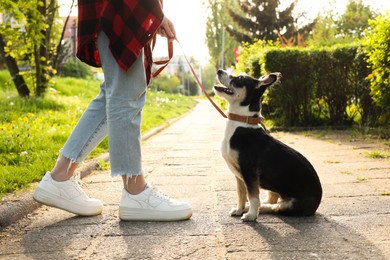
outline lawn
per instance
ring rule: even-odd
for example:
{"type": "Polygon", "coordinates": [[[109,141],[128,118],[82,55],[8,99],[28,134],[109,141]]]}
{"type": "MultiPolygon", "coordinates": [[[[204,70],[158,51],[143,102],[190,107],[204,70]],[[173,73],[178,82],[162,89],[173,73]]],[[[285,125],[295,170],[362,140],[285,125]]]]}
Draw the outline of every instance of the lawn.
{"type": "MultiPolygon", "coordinates": [[[[61,148],[88,104],[99,92],[99,81],[77,79],[73,78],[54,78],[54,84],[48,91],[44,98],[37,98],[21,99],[14,88],[7,72],[0,71],[0,110],[1,114],[0,131],[0,198],[6,194],[27,187],[30,183],[39,181],[46,171],[52,169],[61,148]]],[[[168,120],[179,116],[194,107],[196,102],[193,98],[184,96],[149,91],[147,95],[147,102],[143,112],[142,132],[144,133],[162,124],[168,120]]],[[[108,151],[108,143],[106,138],[94,151],[91,155],[92,157],[108,151]]]]}

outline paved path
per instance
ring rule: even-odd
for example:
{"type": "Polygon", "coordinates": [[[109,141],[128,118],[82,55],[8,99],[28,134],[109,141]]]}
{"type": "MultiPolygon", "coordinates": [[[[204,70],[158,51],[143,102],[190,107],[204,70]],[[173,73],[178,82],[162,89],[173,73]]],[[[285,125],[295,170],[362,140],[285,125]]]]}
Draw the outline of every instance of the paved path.
{"type": "Polygon", "coordinates": [[[390,190],[390,164],[386,161],[367,158],[364,154],[364,149],[286,133],[276,133],[275,136],[307,156],[319,173],[324,192],[323,200],[315,217],[293,218],[268,215],[260,215],[256,223],[242,223],[239,218],[229,217],[228,212],[236,203],[235,181],[219,154],[219,143],[223,135],[224,121],[209,103],[201,102],[190,114],[144,143],[144,165],[147,172],[147,179],[167,194],[175,198],[188,201],[193,205],[194,214],[191,220],[171,223],[122,222],[117,218],[121,184],[120,179],[110,179],[108,171],[98,171],[83,179],[87,193],[104,201],[104,213],[99,217],[77,217],[63,211],[43,206],[31,214],[0,232],[0,259],[360,259],[390,259],[390,196],[386,196],[390,190]]]}

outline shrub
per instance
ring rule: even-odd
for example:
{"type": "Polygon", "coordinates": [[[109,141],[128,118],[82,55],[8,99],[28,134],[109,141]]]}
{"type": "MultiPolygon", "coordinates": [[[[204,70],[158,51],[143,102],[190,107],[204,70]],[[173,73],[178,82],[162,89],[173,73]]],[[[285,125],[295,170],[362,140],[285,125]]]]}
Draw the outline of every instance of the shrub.
{"type": "Polygon", "coordinates": [[[368,58],[368,63],[370,67],[371,71],[370,75],[368,77],[371,83],[371,94],[375,102],[381,109],[380,124],[386,124],[390,122],[390,61],[389,57],[390,49],[390,11],[384,16],[378,16],[376,19],[369,22],[372,30],[366,32],[367,36],[364,45],[368,58]]]}
{"type": "Polygon", "coordinates": [[[305,126],[328,125],[341,126],[350,125],[358,121],[363,125],[375,125],[378,109],[370,95],[369,81],[365,79],[369,73],[365,56],[360,46],[355,44],[343,45],[325,48],[278,48],[274,45],[269,46],[263,42],[259,42],[252,45],[245,46],[236,67],[238,71],[244,71],[255,77],[271,72],[279,71],[283,74],[282,84],[269,89],[268,95],[265,96],[263,113],[275,120],[277,124],[288,126],[305,126]]]}
{"type": "Polygon", "coordinates": [[[59,75],[65,77],[84,78],[84,79],[89,78],[91,78],[93,74],[90,66],[80,61],[77,61],[73,59],[72,59],[66,63],[64,63],[61,67],[59,71],[59,75]]]}
{"type": "Polygon", "coordinates": [[[162,91],[168,93],[178,93],[179,91],[178,87],[180,83],[180,80],[175,76],[170,76],[163,72],[157,77],[153,79],[150,83],[149,88],[158,91],[162,91]]]}

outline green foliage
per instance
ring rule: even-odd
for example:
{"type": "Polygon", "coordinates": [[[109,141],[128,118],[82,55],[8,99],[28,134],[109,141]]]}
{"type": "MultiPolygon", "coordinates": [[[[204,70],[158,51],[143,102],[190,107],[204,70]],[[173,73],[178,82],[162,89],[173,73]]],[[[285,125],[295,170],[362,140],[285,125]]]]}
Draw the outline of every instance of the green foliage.
{"type": "Polygon", "coordinates": [[[74,59],[70,59],[67,63],[62,64],[59,74],[60,75],[64,77],[85,78],[83,79],[90,78],[94,75],[93,74],[90,66],[80,61],[74,59]]]}
{"type": "Polygon", "coordinates": [[[288,38],[292,36],[296,31],[294,23],[294,19],[292,16],[292,12],[295,6],[295,2],[291,3],[285,10],[279,10],[280,0],[259,0],[243,1],[237,0],[235,5],[231,5],[227,6],[228,14],[232,19],[233,23],[231,27],[227,27],[227,31],[239,42],[247,42],[252,43],[254,39],[271,40],[277,40],[280,34],[284,34],[288,38]]]}
{"type": "Polygon", "coordinates": [[[235,0],[208,0],[208,7],[210,11],[206,23],[206,42],[208,47],[209,53],[211,57],[210,62],[214,67],[218,69],[223,67],[223,69],[229,67],[233,66],[235,64],[234,57],[234,49],[239,46],[240,46],[240,42],[236,40],[227,33],[225,32],[227,25],[231,23],[230,16],[226,15],[227,11],[227,7],[235,4],[235,0]],[[222,65],[222,60],[225,62],[222,65]]]}
{"type": "Polygon", "coordinates": [[[0,72],[0,89],[4,90],[7,89],[11,89],[14,87],[11,84],[10,75],[8,71],[2,70],[0,72]]]}
{"type": "Polygon", "coordinates": [[[245,43],[244,42],[243,47],[239,56],[239,61],[236,66],[237,71],[248,73],[247,74],[257,78],[260,77],[261,70],[260,65],[264,63],[263,61],[260,61],[264,56],[265,51],[273,49],[273,47],[277,48],[278,44],[271,41],[257,40],[253,44],[245,43]]]}
{"type": "Polygon", "coordinates": [[[315,26],[314,26],[312,34],[309,38],[307,42],[309,46],[319,46],[317,47],[326,46],[331,46],[335,44],[345,43],[350,41],[350,39],[346,39],[341,37],[336,37],[337,33],[337,30],[334,19],[334,13],[326,13],[325,15],[321,15],[317,17],[315,26]]]}
{"type": "Polygon", "coordinates": [[[59,31],[58,27],[61,26],[60,20],[55,18],[58,14],[58,5],[57,0],[22,0],[18,1],[2,0],[0,6],[0,13],[4,13],[4,20],[0,25],[0,34],[4,39],[6,45],[4,49],[5,53],[17,61],[18,68],[25,67],[27,72],[23,73],[23,77],[27,77],[26,81],[29,83],[29,87],[36,96],[43,95],[51,83],[49,78],[56,72],[51,63],[51,59],[55,53],[55,47],[59,37],[59,31]]]}
{"type": "MultiPolygon", "coordinates": [[[[55,83],[45,97],[31,97],[27,99],[19,98],[15,89],[10,89],[3,83],[10,80],[2,76],[7,74],[0,70],[0,191],[0,197],[6,193],[26,187],[32,182],[40,180],[45,172],[53,167],[61,148],[88,104],[99,92],[99,82],[70,78],[55,78],[55,83]]],[[[189,97],[149,91],[147,101],[143,113],[142,132],[146,132],[170,119],[185,113],[195,105],[195,101],[189,97]]],[[[106,138],[94,151],[91,156],[108,151],[108,143],[106,138]]]]}
{"type": "Polygon", "coordinates": [[[293,48],[289,49],[284,48],[280,51],[274,49],[264,53],[264,69],[267,71],[280,71],[283,76],[283,84],[271,89],[269,93],[269,99],[268,104],[270,108],[276,108],[274,112],[278,115],[283,115],[283,120],[287,125],[292,126],[302,124],[314,124],[311,111],[314,87],[314,77],[308,77],[308,75],[313,69],[313,58],[310,52],[304,49],[293,48]],[[282,66],[279,64],[291,64],[290,66],[282,66]],[[292,67],[292,60],[294,65],[292,67]]]}
{"type": "Polygon", "coordinates": [[[213,92],[212,89],[212,88],[215,84],[217,80],[216,79],[217,71],[215,67],[213,65],[209,64],[202,68],[202,81],[203,85],[207,92],[213,92]]]}
{"type": "Polygon", "coordinates": [[[264,100],[263,113],[272,118],[280,125],[289,126],[344,125],[350,125],[358,120],[361,125],[374,125],[377,110],[369,94],[369,82],[365,79],[368,74],[365,58],[358,45],[343,45],[330,48],[304,48],[277,48],[261,40],[254,44],[245,46],[240,57],[240,61],[237,65],[237,70],[245,72],[255,77],[271,72],[280,71],[283,76],[282,83],[270,89],[264,100]]]}
{"type": "Polygon", "coordinates": [[[320,13],[316,19],[316,22],[311,36],[307,42],[311,46],[326,46],[330,47],[336,44],[344,44],[351,43],[365,36],[364,32],[369,26],[368,21],[378,15],[373,11],[371,10],[369,6],[365,6],[361,0],[350,0],[347,4],[345,12],[342,14],[338,14],[336,9],[326,10],[320,13]]]}
{"type": "Polygon", "coordinates": [[[378,16],[377,19],[370,21],[371,30],[366,30],[367,36],[364,42],[365,49],[368,57],[368,63],[370,66],[371,72],[368,78],[371,83],[371,94],[375,102],[382,110],[380,121],[383,124],[390,122],[390,55],[389,57],[390,49],[390,12],[388,12],[383,16],[378,16]]]}
{"type": "Polygon", "coordinates": [[[342,16],[336,22],[338,33],[341,35],[339,36],[348,37],[355,39],[364,37],[364,32],[369,26],[368,21],[377,15],[371,10],[369,6],[365,6],[362,0],[349,0],[347,5],[346,10],[342,16]]]}
{"type": "MultiPolygon", "coordinates": [[[[51,88],[46,98],[40,97],[31,97],[27,99],[20,98],[14,90],[7,89],[0,81],[0,108],[1,112],[0,129],[0,195],[22,188],[32,182],[40,179],[45,172],[53,167],[60,149],[87,105],[88,100],[92,99],[98,93],[98,82],[89,85],[94,91],[90,91],[88,96],[69,96],[61,95],[55,83],[53,90],[51,88]]],[[[82,93],[89,82],[78,80],[67,86],[77,92],[82,93]]],[[[61,78],[55,81],[62,82],[61,78]]]]}
{"type": "Polygon", "coordinates": [[[156,91],[162,91],[168,93],[179,93],[179,89],[180,81],[178,77],[176,76],[170,76],[166,73],[162,72],[159,76],[153,79],[150,83],[149,88],[156,91]]]}
{"type": "Polygon", "coordinates": [[[173,94],[151,91],[147,92],[147,102],[143,111],[143,115],[141,129],[142,132],[145,133],[150,130],[161,125],[170,119],[180,116],[195,106],[196,102],[194,99],[188,96],[184,96],[179,94],[173,94]]]}

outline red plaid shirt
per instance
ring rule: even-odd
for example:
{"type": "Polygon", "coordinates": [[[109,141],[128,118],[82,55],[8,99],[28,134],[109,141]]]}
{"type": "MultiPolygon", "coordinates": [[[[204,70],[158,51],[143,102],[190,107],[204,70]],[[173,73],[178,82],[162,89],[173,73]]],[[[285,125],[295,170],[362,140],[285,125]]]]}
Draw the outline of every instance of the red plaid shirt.
{"type": "Polygon", "coordinates": [[[140,54],[143,48],[145,55],[145,66],[147,82],[149,83],[151,77],[152,53],[150,44],[151,40],[159,27],[164,17],[161,0],[78,0],[78,20],[77,57],[82,61],[94,67],[101,67],[101,63],[97,46],[97,36],[100,30],[104,31],[110,40],[109,47],[119,66],[126,71],[130,68],[140,54]]]}

